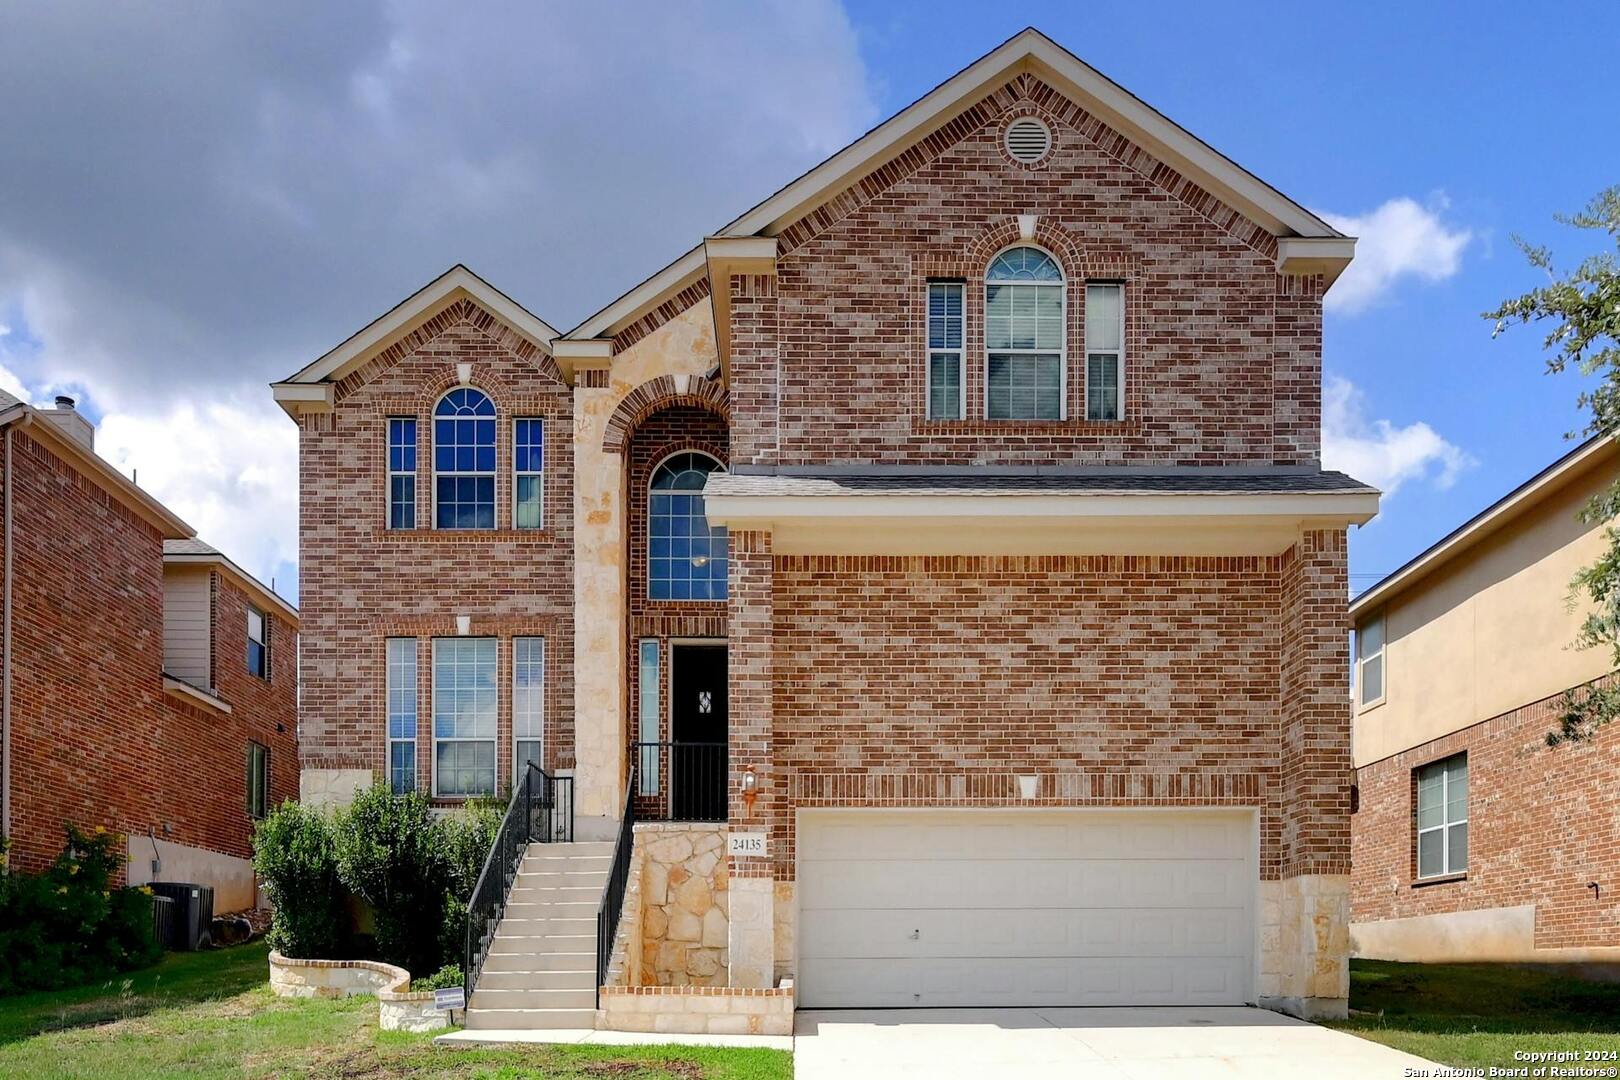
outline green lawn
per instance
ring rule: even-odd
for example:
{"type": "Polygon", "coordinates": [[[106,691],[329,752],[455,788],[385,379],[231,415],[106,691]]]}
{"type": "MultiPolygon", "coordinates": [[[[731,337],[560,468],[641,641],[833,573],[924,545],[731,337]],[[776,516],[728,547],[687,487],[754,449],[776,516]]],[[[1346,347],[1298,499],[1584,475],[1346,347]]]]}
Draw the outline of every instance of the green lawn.
{"type": "Polygon", "coordinates": [[[502,1078],[543,1077],[554,1080],[786,1080],[792,1076],[791,1056],[778,1050],[687,1047],[538,1046],[524,1049],[446,1050],[433,1047],[429,1036],[377,1031],[374,999],[312,1000],[275,998],[267,988],[267,949],[260,943],[194,954],[170,954],[160,964],[111,983],[59,993],[0,998],[0,1077],[142,1080],[172,1077],[323,1077],[364,1080],[398,1077],[502,1078]]]}
{"type": "MultiPolygon", "coordinates": [[[[1431,1060],[1455,1066],[1524,1066],[1513,1058],[1515,1051],[1620,1051],[1620,985],[1584,981],[1542,971],[1501,965],[1427,965],[1355,960],[1351,961],[1350,1019],[1329,1025],[1431,1060]]],[[[1616,1061],[1565,1062],[1569,1066],[1614,1067],[1616,1061]]]]}

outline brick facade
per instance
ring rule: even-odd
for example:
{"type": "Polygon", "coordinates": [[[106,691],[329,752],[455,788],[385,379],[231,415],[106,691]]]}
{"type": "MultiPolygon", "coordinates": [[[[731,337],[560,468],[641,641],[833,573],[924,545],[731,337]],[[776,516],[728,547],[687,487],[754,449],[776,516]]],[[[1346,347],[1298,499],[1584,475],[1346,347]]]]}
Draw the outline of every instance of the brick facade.
{"type": "Polygon", "coordinates": [[[1558,697],[1533,703],[1360,768],[1357,773],[1359,808],[1354,820],[1352,911],[1356,923],[1531,904],[1535,907],[1534,948],[1549,949],[1612,946],[1620,939],[1620,909],[1610,895],[1620,842],[1620,795],[1613,780],[1620,768],[1620,729],[1602,727],[1591,740],[1548,748],[1544,736],[1558,727],[1558,697]],[[1466,876],[1417,885],[1415,770],[1459,753],[1467,753],[1469,842],[1466,876]]]}
{"type": "MultiPolygon", "coordinates": [[[[61,851],[68,823],[88,830],[98,826],[244,859],[251,856],[251,823],[246,804],[246,744],[252,740],[270,748],[272,804],[297,795],[296,665],[273,666],[269,682],[245,673],[245,599],[216,573],[215,639],[217,690],[233,706],[230,715],[163,691],[163,536],[91,478],[23,431],[12,433],[11,522],[11,799],[12,866],[26,870],[40,869],[61,851]]],[[[272,640],[291,658],[297,656],[298,629],[271,611],[272,640]]]]}
{"type": "Polygon", "coordinates": [[[301,611],[306,639],[303,655],[302,751],[304,768],[365,770],[386,778],[385,640],[390,637],[417,638],[417,788],[432,792],[432,640],[457,635],[457,616],[469,616],[471,636],[498,638],[497,790],[508,789],[512,774],[512,637],[545,637],[545,763],[551,770],[573,767],[573,602],[572,395],[549,356],[521,340],[471,301],[456,301],[383,355],[342,380],[334,412],[304,417],[300,443],[301,611]],[[497,411],[496,528],[492,531],[433,529],[431,410],[443,394],[459,385],[458,364],[471,364],[470,385],[489,395],[497,411]],[[540,418],[544,425],[543,528],[513,529],[512,423],[515,418],[540,418]],[[387,429],[391,416],[417,419],[417,529],[387,529],[387,429]]]}

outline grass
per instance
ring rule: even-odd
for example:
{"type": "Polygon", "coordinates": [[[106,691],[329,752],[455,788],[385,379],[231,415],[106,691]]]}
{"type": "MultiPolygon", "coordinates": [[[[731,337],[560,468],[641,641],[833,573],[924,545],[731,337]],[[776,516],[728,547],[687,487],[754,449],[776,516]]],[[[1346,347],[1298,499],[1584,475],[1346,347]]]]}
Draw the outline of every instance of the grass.
{"type": "MultiPolygon", "coordinates": [[[[1439,1063],[1467,1067],[1522,1067],[1527,1063],[1514,1060],[1514,1052],[1597,1051],[1620,1052],[1620,985],[1586,981],[1543,970],[1495,964],[1433,965],[1351,960],[1350,1019],[1329,1025],[1439,1063]]],[[[1563,1066],[1614,1067],[1616,1061],[1566,1062],[1563,1066]]]]}
{"type": "Polygon", "coordinates": [[[267,988],[267,951],[262,943],[194,954],[170,954],[160,964],[109,984],[50,994],[0,998],[0,1078],[150,1080],[171,1077],[220,1078],[299,1077],[362,1080],[385,1077],[580,1080],[790,1080],[792,1057],[783,1051],[679,1046],[635,1047],[563,1045],[479,1050],[449,1050],[432,1047],[430,1036],[378,1031],[376,1001],[362,997],[333,1000],[276,998],[267,988]]]}

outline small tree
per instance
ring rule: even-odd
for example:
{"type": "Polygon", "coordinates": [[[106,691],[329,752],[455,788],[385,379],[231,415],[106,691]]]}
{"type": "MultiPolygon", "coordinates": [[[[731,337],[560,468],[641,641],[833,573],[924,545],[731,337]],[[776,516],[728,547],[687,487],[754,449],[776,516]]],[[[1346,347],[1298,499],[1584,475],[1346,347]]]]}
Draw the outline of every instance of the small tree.
{"type": "MultiPolygon", "coordinates": [[[[1597,380],[1594,386],[1580,390],[1576,403],[1590,415],[1580,435],[1613,437],[1620,433],[1620,256],[1620,185],[1601,191],[1581,213],[1556,219],[1577,229],[1606,231],[1617,250],[1595,253],[1562,277],[1555,269],[1550,249],[1513,238],[1532,265],[1546,274],[1549,283],[1508,301],[1484,316],[1495,322],[1495,337],[1513,325],[1550,324],[1543,344],[1551,353],[1546,365],[1552,374],[1572,369],[1597,380]]],[[[1606,525],[1607,550],[1592,564],[1581,569],[1571,581],[1572,599],[1583,593],[1596,604],[1577,633],[1576,647],[1609,649],[1612,667],[1620,668],[1620,531],[1606,525]]],[[[1585,738],[1598,726],[1620,714],[1620,692],[1603,686],[1565,694],[1559,730],[1547,734],[1548,745],[1585,738]]],[[[1582,509],[1584,521],[1609,523],[1620,516],[1620,482],[1619,478],[1582,509]]]]}
{"type": "Polygon", "coordinates": [[[339,880],[331,819],[317,810],[289,801],[274,809],[256,826],[254,864],[275,909],[267,939],[272,948],[289,957],[304,959],[334,959],[344,956],[349,935],[345,892],[339,880]]]}

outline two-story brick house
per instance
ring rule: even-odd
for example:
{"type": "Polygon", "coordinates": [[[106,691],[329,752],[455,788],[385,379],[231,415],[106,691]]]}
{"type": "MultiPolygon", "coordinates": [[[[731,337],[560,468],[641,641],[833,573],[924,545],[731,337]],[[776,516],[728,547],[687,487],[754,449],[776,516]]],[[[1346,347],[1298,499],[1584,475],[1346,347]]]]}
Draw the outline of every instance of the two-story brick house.
{"type": "Polygon", "coordinates": [[[274,803],[296,796],[297,610],[221,553],[195,539],[192,528],[95,453],[93,427],[65,396],[54,409],[34,408],[0,392],[0,834],[8,838],[11,867],[36,872],[61,853],[69,826],[114,830],[125,835],[126,882],[185,881],[213,886],[217,912],[255,907],[258,892],[251,862],[253,825],[274,803]]]}
{"type": "Polygon", "coordinates": [[[508,785],[527,759],[575,776],[579,835],[611,836],[628,798],[639,820],[705,821],[742,842],[729,854],[692,830],[639,833],[629,981],[764,987],[793,974],[802,1005],[1262,1003],[1304,1014],[1343,1013],[1347,986],[1350,761],[1345,530],[1376,512],[1377,492],[1320,464],[1321,301],[1355,244],[1036,32],[1024,31],[563,335],[459,266],[274,389],[301,429],[305,798],[341,799],[380,776],[446,800],[508,785]]]}

